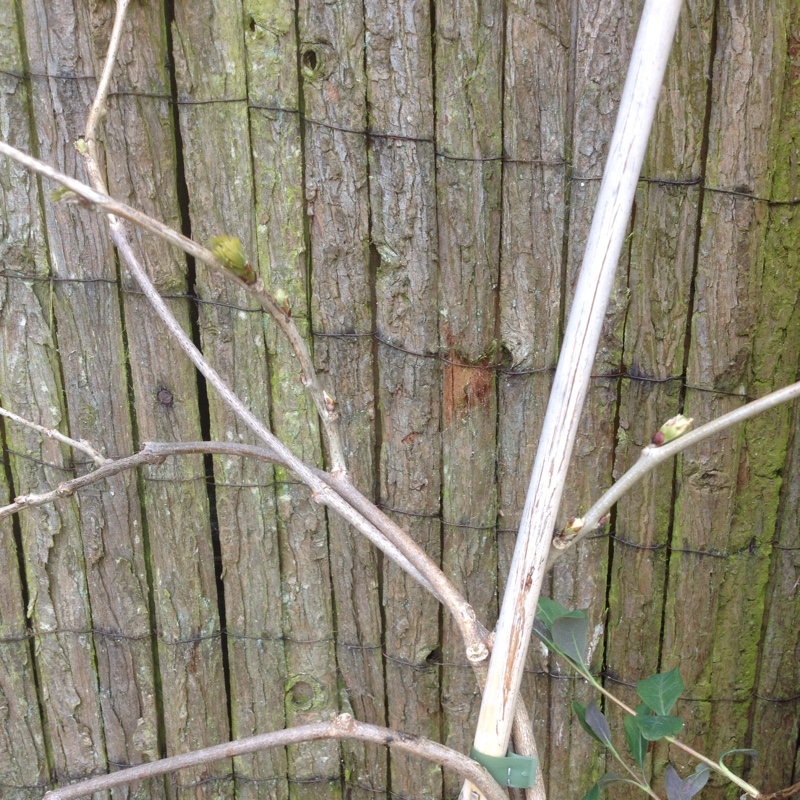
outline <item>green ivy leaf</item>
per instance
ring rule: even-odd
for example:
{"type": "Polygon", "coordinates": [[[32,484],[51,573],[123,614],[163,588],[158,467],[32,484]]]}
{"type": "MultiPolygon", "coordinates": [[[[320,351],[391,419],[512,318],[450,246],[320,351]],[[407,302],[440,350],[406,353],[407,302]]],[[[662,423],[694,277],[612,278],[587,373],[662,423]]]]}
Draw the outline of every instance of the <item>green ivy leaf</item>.
{"type": "Polygon", "coordinates": [[[658,715],[654,716],[648,715],[640,716],[636,716],[635,721],[643,737],[649,741],[657,741],[667,736],[675,736],[683,729],[683,722],[679,717],[658,715]]]}
{"type": "Polygon", "coordinates": [[[587,707],[577,701],[572,701],[571,708],[576,715],[582,727],[590,736],[601,744],[606,744],[597,734],[588,723],[586,719],[587,707]]]}
{"type": "Polygon", "coordinates": [[[552,624],[552,635],[556,647],[559,651],[577,664],[585,666],[584,656],[586,648],[588,625],[588,620],[585,612],[575,611],[555,619],[552,624]]]}
{"type": "Polygon", "coordinates": [[[583,800],[599,800],[600,788],[596,782],[587,792],[584,796],[583,800]]]}
{"type": "Polygon", "coordinates": [[[659,715],[668,715],[677,700],[684,689],[684,683],[677,668],[668,672],[654,675],[637,683],[636,691],[640,698],[659,715]]]}
{"type": "Polygon", "coordinates": [[[641,788],[645,788],[643,785],[615,773],[606,773],[596,782],[584,796],[583,800],[598,800],[599,796],[600,790],[613,783],[619,782],[628,783],[641,788]]]}
{"type": "Polygon", "coordinates": [[[691,800],[691,798],[702,790],[707,783],[710,773],[708,766],[704,764],[699,764],[694,773],[684,780],[682,780],[675,769],[672,765],[668,765],[665,774],[665,786],[668,800],[691,800]]]}
{"type": "Polygon", "coordinates": [[[558,602],[546,597],[539,597],[536,619],[541,620],[545,627],[550,631],[552,630],[552,624],[554,620],[572,613],[558,602]]]}
{"type": "Polygon", "coordinates": [[[586,723],[596,735],[599,740],[608,747],[612,747],[610,728],[606,718],[599,708],[594,700],[587,706],[585,713],[585,719],[586,723]]]}
{"type": "Polygon", "coordinates": [[[629,749],[634,759],[641,769],[643,768],[648,746],[648,742],[643,736],[634,716],[630,715],[625,715],[623,722],[624,730],[629,749]]]}
{"type": "Polygon", "coordinates": [[[545,644],[545,646],[552,650],[556,648],[552,639],[552,635],[549,629],[541,619],[537,616],[534,621],[533,630],[533,634],[545,644]]]}

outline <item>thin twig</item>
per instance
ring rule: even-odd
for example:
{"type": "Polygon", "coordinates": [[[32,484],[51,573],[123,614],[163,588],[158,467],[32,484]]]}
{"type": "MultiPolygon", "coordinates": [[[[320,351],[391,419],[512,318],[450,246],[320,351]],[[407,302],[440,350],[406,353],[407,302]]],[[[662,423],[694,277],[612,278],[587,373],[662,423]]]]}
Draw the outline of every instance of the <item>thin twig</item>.
{"type": "Polygon", "coordinates": [[[800,396],[800,382],[790,385],[744,405],[684,434],[667,444],[646,446],[635,464],[621,476],[619,480],[603,494],[583,517],[583,525],[579,531],[571,536],[554,538],[548,561],[548,570],[565,552],[592,532],[615,503],[657,466],[672,458],[684,450],[726,429],[800,396]]]}
{"type": "Polygon", "coordinates": [[[101,466],[107,462],[106,458],[88,442],[84,440],[76,440],[61,433],[55,429],[35,423],[20,416],[0,406],[0,415],[8,418],[17,423],[33,429],[47,437],[57,440],[69,446],[74,449],[82,452],[89,456],[95,463],[101,466]]]}
{"type": "MultiPolygon", "coordinates": [[[[131,273],[170,332],[195,365],[233,411],[270,447],[275,449],[279,456],[311,488],[315,501],[332,508],[362,533],[369,525],[363,517],[352,509],[329,487],[314,476],[307,466],[293,455],[239,400],[188,338],[155,289],[132,250],[120,219],[126,219],[150,231],[227,275],[232,276],[210,251],[137,210],[94,190],[0,141],[0,152],[34,171],[58,182],[100,207],[108,216],[112,241],[123,256],[131,273]]],[[[437,594],[457,620],[469,651],[488,658],[488,650],[483,649],[476,618],[473,611],[430,558],[405,534],[405,555],[421,573],[427,575],[429,582],[439,587],[437,594]]],[[[260,280],[252,287],[239,280],[242,286],[256,296],[260,280]]]]}
{"type": "Polygon", "coordinates": [[[43,800],[72,800],[140,780],[174,772],[180,769],[197,766],[277,747],[283,747],[305,742],[332,739],[353,739],[385,745],[392,749],[418,756],[452,770],[476,785],[488,800],[507,800],[506,794],[483,767],[466,756],[441,744],[419,736],[406,734],[396,730],[356,721],[348,714],[343,714],[329,722],[318,722],[274,732],[262,734],[125,769],[118,772],[89,779],[80,783],[47,792],[43,800]]]}
{"type": "Polygon", "coordinates": [[[143,451],[128,457],[115,460],[107,460],[101,467],[87,474],[61,483],[54,489],[46,493],[21,495],[15,498],[13,503],[0,508],[0,520],[25,509],[45,505],[70,496],[88,486],[124,471],[148,464],[159,464],[165,460],[165,456],[159,454],[143,451]]]}
{"type": "MultiPolygon", "coordinates": [[[[720,764],[695,750],[690,746],[671,736],[664,736],[665,740],[695,759],[705,764],[714,771],[722,775],[754,798],[761,797],[759,790],[736,775],[726,768],[720,769],[720,764]]],[[[636,716],[636,711],[609,691],[598,682],[592,681],[592,685],[610,700],[629,715],[636,716]]]]}
{"type": "Polygon", "coordinates": [[[107,193],[105,180],[99,168],[99,162],[96,137],[98,123],[106,116],[106,102],[121,40],[122,31],[130,0],[116,0],[116,8],[114,22],[104,65],[92,105],[88,114],[85,132],[85,138],[88,158],[85,159],[88,165],[91,183],[97,190],[107,193]]]}
{"type": "MultiPolygon", "coordinates": [[[[333,473],[346,474],[345,458],[338,426],[339,413],[327,402],[306,343],[293,320],[265,287],[261,278],[250,284],[233,273],[208,249],[137,209],[58,171],[47,164],[1,141],[0,153],[13,159],[32,171],[60,184],[101,211],[120,219],[126,220],[171,244],[237,284],[256,300],[272,317],[288,341],[300,363],[303,383],[314,403],[324,429],[333,473]]],[[[102,177],[93,160],[87,157],[86,162],[90,177],[93,181],[102,177]]]]}

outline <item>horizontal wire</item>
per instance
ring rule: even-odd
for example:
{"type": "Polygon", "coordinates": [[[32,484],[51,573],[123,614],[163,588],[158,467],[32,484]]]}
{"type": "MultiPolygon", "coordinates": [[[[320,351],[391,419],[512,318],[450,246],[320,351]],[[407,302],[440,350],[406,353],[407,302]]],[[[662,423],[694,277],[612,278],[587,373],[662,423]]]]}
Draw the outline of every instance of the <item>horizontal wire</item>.
{"type": "MultiPolygon", "coordinates": [[[[560,168],[572,167],[568,159],[523,159],[503,153],[477,157],[453,154],[436,149],[436,138],[381,131],[337,124],[308,117],[297,108],[255,103],[249,103],[247,97],[195,99],[176,99],[168,94],[121,89],[109,93],[109,98],[129,97],[147,99],[155,99],[180,106],[243,104],[249,109],[296,116],[306,124],[348,134],[356,135],[373,140],[385,140],[405,141],[433,146],[436,157],[456,162],[516,164],[560,168]]],[[[702,188],[706,192],[735,196],[775,206],[789,206],[800,205],[800,197],[779,200],[759,196],[738,187],[730,188],[704,185],[701,178],[673,179],[646,176],[639,179],[641,183],[680,187],[702,188]]],[[[0,74],[12,77],[21,81],[29,80],[96,81],[95,76],[81,76],[0,70],[0,74]]],[[[603,176],[588,176],[573,174],[569,176],[570,181],[587,182],[600,181],[603,176]]]]}

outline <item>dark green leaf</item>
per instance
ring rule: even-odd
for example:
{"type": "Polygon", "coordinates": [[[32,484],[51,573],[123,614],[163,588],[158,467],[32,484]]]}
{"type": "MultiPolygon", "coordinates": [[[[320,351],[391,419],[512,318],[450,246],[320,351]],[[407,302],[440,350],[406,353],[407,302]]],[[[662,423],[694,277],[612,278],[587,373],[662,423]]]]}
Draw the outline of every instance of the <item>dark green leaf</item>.
{"type": "Polygon", "coordinates": [[[570,612],[569,616],[565,615],[553,621],[551,628],[555,647],[566,656],[579,665],[585,665],[584,658],[588,628],[588,620],[584,612],[570,612]]]}
{"type": "Polygon", "coordinates": [[[667,736],[675,736],[683,729],[683,722],[680,718],[671,716],[652,716],[648,715],[642,716],[638,716],[634,719],[643,737],[649,741],[656,741],[667,736]]]}
{"type": "Polygon", "coordinates": [[[604,745],[604,743],[588,724],[586,718],[587,709],[584,705],[577,701],[572,701],[571,706],[579,721],[584,730],[594,739],[604,745]]]}
{"type": "Polygon", "coordinates": [[[553,649],[554,645],[551,633],[549,629],[539,617],[537,616],[534,621],[533,630],[533,634],[543,642],[549,649],[553,649]]]}
{"type": "Polygon", "coordinates": [[[541,620],[547,629],[551,631],[552,622],[556,619],[569,613],[569,610],[556,601],[546,597],[540,597],[538,603],[536,618],[541,620]]]}
{"type": "Polygon", "coordinates": [[[596,735],[601,742],[607,746],[611,746],[611,732],[607,720],[604,715],[599,709],[595,701],[591,700],[585,711],[585,719],[586,723],[596,735]]]}
{"type": "Polygon", "coordinates": [[[683,782],[674,767],[671,764],[667,766],[665,774],[665,787],[668,800],[683,800],[682,796],[683,782]]]}
{"type": "Polygon", "coordinates": [[[694,773],[684,780],[683,784],[687,795],[687,800],[700,792],[705,786],[710,776],[710,768],[706,765],[701,763],[697,765],[694,773]]]}
{"type": "Polygon", "coordinates": [[[657,674],[637,683],[637,695],[659,715],[668,715],[684,688],[684,683],[677,668],[665,673],[657,674]]]}
{"type": "Polygon", "coordinates": [[[668,765],[665,775],[665,786],[668,800],[691,800],[692,797],[702,790],[708,780],[710,772],[708,767],[703,764],[699,764],[694,773],[685,780],[682,780],[672,765],[668,765]]]}
{"type": "Polygon", "coordinates": [[[643,768],[648,746],[647,740],[642,735],[637,723],[636,718],[630,715],[625,715],[623,722],[626,738],[629,748],[634,759],[641,769],[643,768]]]}
{"type": "Polygon", "coordinates": [[[635,785],[640,785],[635,782],[616,773],[605,773],[598,781],[596,785],[601,789],[613,783],[618,782],[632,783],[635,785]]]}
{"type": "Polygon", "coordinates": [[[596,782],[587,792],[584,796],[583,800],[598,800],[599,798],[600,788],[596,782]]]}
{"type": "Polygon", "coordinates": [[[641,785],[614,773],[607,773],[598,780],[584,796],[583,800],[598,800],[599,796],[600,790],[613,783],[618,782],[624,782],[633,784],[641,787],[641,785]]]}
{"type": "Polygon", "coordinates": [[[726,751],[720,755],[719,759],[719,763],[724,766],[724,758],[729,755],[735,754],[739,754],[748,756],[755,759],[757,756],[757,751],[753,749],[741,748],[737,748],[726,751]]]}

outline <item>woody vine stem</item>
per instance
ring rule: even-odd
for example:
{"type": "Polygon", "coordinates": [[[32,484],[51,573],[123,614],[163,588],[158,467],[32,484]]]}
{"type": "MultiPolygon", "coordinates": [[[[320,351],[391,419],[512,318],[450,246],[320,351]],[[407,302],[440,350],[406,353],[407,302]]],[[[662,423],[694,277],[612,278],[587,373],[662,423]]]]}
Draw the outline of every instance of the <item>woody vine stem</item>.
{"type": "MultiPolygon", "coordinates": [[[[123,261],[174,338],[220,396],[265,445],[259,448],[210,442],[146,444],[141,452],[122,459],[108,460],[88,442],[79,442],[0,408],[0,413],[18,424],[28,425],[89,455],[98,469],[41,494],[19,497],[0,511],[1,517],[62,498],[119,471],[189,453],[234,453],[282,465],[296,474],[311,489],[313,499],[337,512],[447,607],[460,628],[467,656],[483,689],[492,637],[458,590],[412,538],[355,489],[349,479],[339,432],[336,402],[320,384],[308,348],[281,299],[269,292],[253,269],[234,269],[231,262],[139,211],[110,197],[99,165],[97,128],[105,114],[105,105],[130,0],[117,0],[114,24],[104,67],[87,121],[85,136],[75,144],[86,164],[91,188],[0,141],[0,153],[64,187],[59,197],[106,213],[111,237],[123,261]],[[252,414],[192,343],[159,296],[130,243],[124,220],[147,230],[233,280],[261,304],[290,343],[300,366],[302,381],[316,407],[325,434],[331,466],[330,474],[303,463],[252,414]]],[[[496,800],[504,795],[485,769],[468,758],[434,742],[414,737],[413,746],[403,734],[360,723],[344,714],[332,722],[281,731],[135,767],[50,793],[51,798],[75,797],[135,779],[262,748],[319,738],[358,738],[398,747],[455,769],[468,781],[466,793],[496,800]]],[[[537,571],[550,566],[593,528],[616,500],[654,466],[696,442],[771,407],[800,396],[800,382],[742,407],[661,448],[646,448],[639,463],[593,506],[580,525],[539,551],[537,571]]],[[[528,713],[513,695],[502,713],[503,720],[513,720],[516,753],[537,755],[528,713]]],[[[678,741],[673,743],[727,776],[754,798],[760,795],[756,789],[678,741]]],[[[561,490],[557,487],[550,510],[527,514],[526,519],[551,530],[561,490]]],[[[545,800],[542,780],[526,791],[527,800],[545,800]]],[[[572,376],[572,413],[577,415],[583,400],[572,376]]],[[[489,705],[492,709],[499,679],[490,674],[489,705]]],[[[569,322],[579,317],[577,299],[569,322]]],[[[519,603],[523,593],[512,594],[511,603],[519,603]]],[[[500,673],[500,683],[508,681],[508,670],[500,673]]],[[[508,657],[508,646],[503,643],[500,656],[508,657]]],[[[598,685],[599,689],[619,705],[619,701],[598,685]]],[[[569,350],[571,338],[568,332],[564,350],[569,350]]],[[[535,611],[538,586],[531,601],[535,611]]],[[[503,753],[506,745],[497,740],[503,753]]]]}

